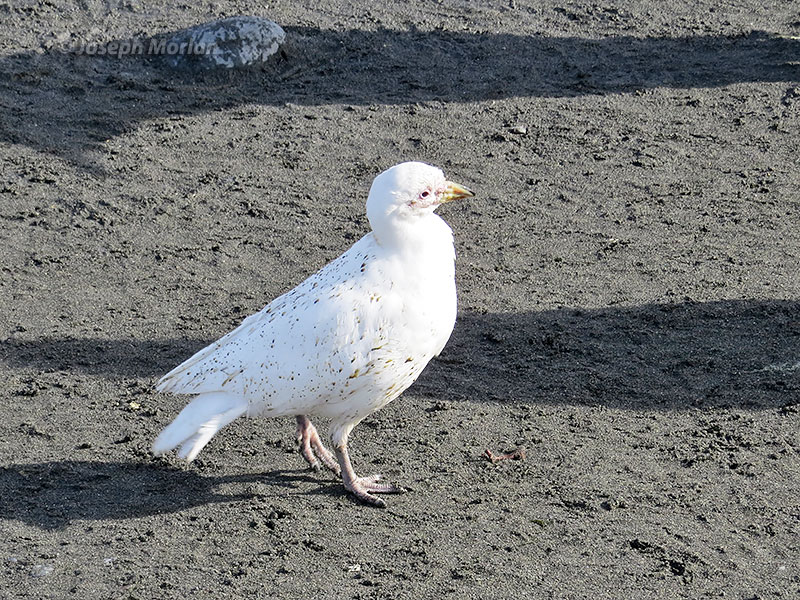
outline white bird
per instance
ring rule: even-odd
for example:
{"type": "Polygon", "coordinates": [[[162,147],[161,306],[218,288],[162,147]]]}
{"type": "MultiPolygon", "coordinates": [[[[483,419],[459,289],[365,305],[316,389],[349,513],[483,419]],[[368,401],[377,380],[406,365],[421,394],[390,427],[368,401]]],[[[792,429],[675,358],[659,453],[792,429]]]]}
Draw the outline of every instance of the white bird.
{"type": "Polygon", "coordinates": [[[441,170],[421,162],[408,162],[394,166],[374,179],[365,208],[372,231],[325,267],[242,322],[240,326],[197,353],[164,376],[157,384],[158,391],[197,395],[159,435],[152,446],[156,456],[180,446],[179,456],[191,461],[220,429],[240,416],[295,416],[301,453],[313,468],[320,469],[320,461],[343,478],[344,487],[363,502],[382,507],[386,502],[372,494],[398,492],[403,489],[379,481],[380,475],[357,477],[349,459],[347,441],[353,426],[397,397],[415,381],[429,361],[441,352],[453,330],[457,309],[454,269],[455,254],[451,229],[434,211],[441,204],[473,195],[469,189],[446,180],[441,170]],[[308,415],[331,419],[330,435],[336,458],[324,447],[308,415]]]}

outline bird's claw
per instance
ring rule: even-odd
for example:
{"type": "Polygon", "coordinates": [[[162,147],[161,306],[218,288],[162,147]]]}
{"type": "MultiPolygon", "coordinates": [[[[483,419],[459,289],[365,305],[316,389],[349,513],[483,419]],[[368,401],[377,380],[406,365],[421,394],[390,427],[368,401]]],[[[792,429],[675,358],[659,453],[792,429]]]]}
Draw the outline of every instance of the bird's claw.
{"type": "Polygon", "coordinates": [[[345,481],[344,484],[346,489],[363,502],[377,507],[384,508],[387,504],[383,499],[373,495],[377,493],[405,493],[405,489],[390,483],[378,483],[382,478],[381,474],[369,475],[371,476],[358,477],[351,481],[345,481]]]}

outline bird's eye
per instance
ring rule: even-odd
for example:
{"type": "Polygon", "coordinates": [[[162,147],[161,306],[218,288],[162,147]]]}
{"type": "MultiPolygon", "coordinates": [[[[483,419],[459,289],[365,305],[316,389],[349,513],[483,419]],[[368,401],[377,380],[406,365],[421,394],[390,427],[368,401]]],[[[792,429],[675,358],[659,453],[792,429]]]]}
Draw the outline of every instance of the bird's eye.
{"type": "Polygon", "coordinates": [[[421,198],[426,198],[430,195],[430,191],[428,190],[424,190],[420,195],[421,198]]]}

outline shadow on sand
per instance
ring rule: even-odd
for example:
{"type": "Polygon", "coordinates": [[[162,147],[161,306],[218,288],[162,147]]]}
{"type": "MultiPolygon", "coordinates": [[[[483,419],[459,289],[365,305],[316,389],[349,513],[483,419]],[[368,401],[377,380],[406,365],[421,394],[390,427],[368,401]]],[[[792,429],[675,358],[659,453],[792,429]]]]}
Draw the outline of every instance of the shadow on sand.
{"type": "MultiPolygon", "coordinates": [[[[588,404],[630,409],[683,409],[693,407],[736,407],[755,410],[781,407],[797,400],[800,387],[800,301],[740,300],[702,303],[660,304],[591,310],[566,309],[525,313],[460,315],[453,336],[440,357],[432,361],[411,391],[436,398],[478,402],[495,400],[552,404],[588,404]]],[[[99,376],[148,378],[162,375],[212,340],[178,340],[148,341],[47,338],[27,341],[11,338],[0,341],[0,360],[12,368],[47,372],[74,371],[99,376]]]]}
{"type": "MultiPolygon", "coordinates": [[[[628,410],[685,410],[690,408],[781,409],[795,411],[800,395],[800,301],[721,301],[588,310],[568,309],[518,314],[467,314],[460,317],[453,337],[440,358],[433,361],[413,389],[414,393],[441,400],[479,402],[486,401],[599,405],[628,410]]],[[[178,470],[159,463],[66,461],[37,464],[14,464],[0,468],[0,489],[14,492],[0,495],[0,519],[15,519],[46,529],[61,528],[78,519],[88,520],[130,518],[179,511],[200,505],[252,499],[256,494],[219,494],[214,488],[222,484],[265,482],[284,490],[300,481],[322,481],[319,477],[299,471],[282,471],[226,476],[205,476],[192,469],[178,470]]],[[[0,356],[9,368],[53,372],[77,371],[97,376],[145,378],[160,375],[207,342],[199,341],[132,342],[79,339],[46,339],[31,341],[6,340],[0,343],[0,356]]],[[[319,487],[317,494],[345,494],[339,484],[319,487]]]]}
{"type": "Polygon", "coordinates": [[[795,82],[800,80],[800,40],[756,32],[737,37],[702,36],[675,38],[642,38],[619,36],[598,39],[432,31],[332,31],[298,27],[287,29],[288,40],[283,57],[262,68],[218,74],[172,70],[159,59],[139,56],[120,59],[84,56],[58,51],[21,53],[0,58],[0,140],[50,152],[89,169],[94,164],[91,155],[106,140],[137,127],[138,122],[175,115],[187,115],[233,108],[247,104],[350,105],[399,104],[430,102],[466,102],[527,96],[561,97],[629,92],[660,87],[688,88],[721,86],[744,82],[795,82]]]}
{"type": "Polygon", "coordinates": [[[417,384],[417,391],[426,395],[470,401],[493,400],[553,404],[583,404],[635,410],[705,408],[735,408],[757,410],[784,407],[800,400],[800,301],[738,300],[671,304],[653,304],[634,307],[591,310],[564,309],[539,313],[464,315],[457,324],[453,337],[440,358],[433,361],[417,384]]]}
{"type": "MultiPolygon", "coordinates": [[[[217,493],[214,488],[226,484],[241,484],[265,482],[278,493],[285,493],[287,487],[293,488],[299,480],[325,483],[324,479],[299,471],[269,471],[261,473],[223,476],[203,476],[194,469],[175,469],[156,462],[141,463],[77,461],[67,460],[34,464],[14,464],[0,468],[0,489],[10,492],[0,496],[0,519],[16,520],[45,529],[60,529],[77,520],[101,520],[138,518],[157,514],[178,512],[207,504],[236,502],[255,498],[257,493],[217,493]]],[[[321,486],[319,493],[345,493],[338,484],[334,486],[321,486]]]]}

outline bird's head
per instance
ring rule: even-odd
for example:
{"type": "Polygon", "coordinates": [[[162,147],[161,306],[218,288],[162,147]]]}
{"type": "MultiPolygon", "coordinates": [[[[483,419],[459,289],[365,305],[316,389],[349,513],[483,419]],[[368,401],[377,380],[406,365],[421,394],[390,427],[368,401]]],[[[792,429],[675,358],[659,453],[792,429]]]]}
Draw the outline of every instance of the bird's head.
{"type": "Polygon", "coordinates": [[[420,162],[406,162],[394,166],[383,172],[374,179],[367,202],[367,215],[373,230],[377,232],[390,224],[397,226],[412,225],[418,219],[431,215],[439,205],[462,198],[473,196],[473,192],[463,186],[446,180],[442,171],[436,167],[420,162]]]}

